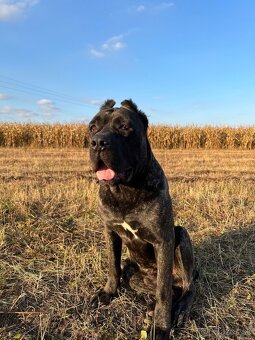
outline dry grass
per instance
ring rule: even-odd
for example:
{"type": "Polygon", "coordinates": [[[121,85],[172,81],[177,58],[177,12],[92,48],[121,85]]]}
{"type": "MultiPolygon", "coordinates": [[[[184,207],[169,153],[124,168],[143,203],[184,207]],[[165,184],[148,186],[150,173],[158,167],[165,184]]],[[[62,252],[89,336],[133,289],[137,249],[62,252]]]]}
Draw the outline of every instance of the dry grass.
{"type": "MultiPolygon", "coordinates": [[[[159,126],[150,126],[148,132],[151,143],[153,148],[168,149],[174,149],[178,148],[185,149],[195,148],[200,149],[237,149],[248,150],[255,149],[255,126],[234,128],[232,127],[217,127],[209,126],[205,127],[191,126],[182,127],[176,126],[159,126]]],[[[26,146],[37,147],[72,148],[76,147],[81,148],[88,145],[88,130],[86,125],[82,124],[30,124],[2,123],[0,126],[0,146],[5,147],[21,147],[26,146]]]]}
{"type": "MultiPolygon", "coordinates": [[[[90,171],[87,151],[76,149],[19,149],[1,148],[0,154],[0,311],[5,313],[0,315],[0,339],[137,339],[150,297],[123,290],[110,306],[93,310],[87,305],[91,294],[105,282],[107,270],[102,226],[96,210],[97,186],[90,171]],[[17,312],[36,312],[38,313],[10,314],[17,312]]],[[[192,311],[192,320],[176,338],[180,339],[251,339],[255,338],[254,323],[254,303],[255,273],[254,269],[255,181],[255,151],[174,150],[170,151],[156,150],[156,155],[168,176],[174,207],[176,223],[187,226],[193,240],[200,277],[197,283],[197,295],[192,311]]]]}

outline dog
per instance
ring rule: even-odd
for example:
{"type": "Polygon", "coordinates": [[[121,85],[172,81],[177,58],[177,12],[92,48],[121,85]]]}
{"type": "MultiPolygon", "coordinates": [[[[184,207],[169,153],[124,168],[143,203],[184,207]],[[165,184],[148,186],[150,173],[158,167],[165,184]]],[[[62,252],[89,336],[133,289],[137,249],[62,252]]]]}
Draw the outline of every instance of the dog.
{"type": "Polygon", "coordinates": [[[169,334],[172,326],[184,323],[189,319],[190,311],[195,291],[194,282],[196,274],[192,244],[186,228],[174,225],[172,206],[167,179],[161,167],[153,155],[147,136],[148,121],[147,117],[132,100],[125,100],[121,102],[121,107],[115,107],[115,100],[109,99],[103,104],[98,112],[89,124],[90,159],[100,185],[99,194],[99,209],[103,219],[108,255],[109,274],[106,285],[98,291],[92,299],[91,303],[94,307],[99,303],[108,304],[115,295],[120,283],[121,278],[128,280],[131,287],[137,290],[155,294],[156,300],[153,316],[154,324],[150,331],[150,337],[158,340],[169,339],[169,334]],[[121,269],[121,258],[122,244],[126,245],[129,253],[129,258],[121,269]]]}

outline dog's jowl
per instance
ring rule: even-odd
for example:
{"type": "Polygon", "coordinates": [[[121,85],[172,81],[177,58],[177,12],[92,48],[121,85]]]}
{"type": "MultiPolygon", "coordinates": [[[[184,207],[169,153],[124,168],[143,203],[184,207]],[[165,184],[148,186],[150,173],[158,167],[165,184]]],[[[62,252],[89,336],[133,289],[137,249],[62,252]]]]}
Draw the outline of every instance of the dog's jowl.
{"type": "Polygon", "coordinates": [[[130,100],[125,100],[121,103],[121,107],[115,108],[115,100],[107,100],[89,124],[90,134],[90,156],[93,169],[99,181],[100,189],[99,193],[100,199],[99,207],[105,226],[105,236],[108,248],[109,272],[106,284],[92,299],[92,304],[103,303],[109,303],[115,294],[122,278],[127,281],[131,287],[137,290],[155,294],[154,325],[151,330],[156,339],[168,339],[171,327],[184,322],[189,318],[190,309],[194,294],[194,261],[192,245],[188,234],[185,228],[174,226],[172,207],[167,180],[162,169],[153,154],[147,136],[148,121],[145,114],[130,100]],[[122,243],[127,246],[129,253],[129,258],[121,270],[121,259],[122,243]]]}

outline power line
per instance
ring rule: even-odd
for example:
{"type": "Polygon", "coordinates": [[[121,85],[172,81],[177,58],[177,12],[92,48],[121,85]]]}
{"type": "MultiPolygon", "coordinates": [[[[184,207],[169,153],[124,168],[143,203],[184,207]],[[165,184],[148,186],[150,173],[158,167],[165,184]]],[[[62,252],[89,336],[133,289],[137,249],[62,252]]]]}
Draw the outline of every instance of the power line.
{"type": "Polygon", "coordinates": [[[56,94],[42,90],[37,90],[39,89],[29,87],[24,85],[18,85],[14,83],[10,82],[2,81],[0,78],[0,84],[3,84],[8,86],[12,86],[12,89],[17,90],[21,88],[21,89],[25,89],[25,90],[34,92],[37,94],[41,94],[49,96],[58,97],[59,97],[59,99],[71,100],[73,102],[79,102],[77,101],[69,98],[72,98],[67,96],[65,97],[61,95],[56,94]]]}
{"type": "Polygon", "coordinates": [[[19,80],[17,80],[13,78],[2,75],[0,75],[0,87],[23,93],[29,94],[46,95],[56,100],[76,105],[87,106],[92,106],[92,104],[89,104],[84,102],[80,99],[77,97],[72,96],[53,90],[48,89],[35,85],[29,84],[19,80]],[[5,80],[1,80],[2,77],[5,80]]]}
{"type": "MultiPolygon", "coordinates": [[[[15,91],[16,92],[20,92],[31,95],[32,94],[41,95],[41,94],[35,91],[31,90],[26,90],[13,87],[4,85],[1,84],[1,80],[0,83],[0,88],[3,88],[15,91]]],[[[48,95],[49,97],[54,99],[55,100],[67,103],[76,105],[83,106],[89,105],[90,104],[74,102],[69,100],[57,98],[55,98],[51,95],[48,95]]]]}
{"type": "Polygon", "coordinates": [[[59,96],[63,97],[68,98],[75,101],[82,101],[81,99],[64,93],[58,92],[60,91],[52,90],[36,85],[27,83],[23,81],[18,80],[13,78],[2,75],[0,75],[0,78],[4,78],[6,82],[6,80],[15,84],[14,85],[25,87],[31,89],[31,88],[40,91],[53,94],[59,96]]]}

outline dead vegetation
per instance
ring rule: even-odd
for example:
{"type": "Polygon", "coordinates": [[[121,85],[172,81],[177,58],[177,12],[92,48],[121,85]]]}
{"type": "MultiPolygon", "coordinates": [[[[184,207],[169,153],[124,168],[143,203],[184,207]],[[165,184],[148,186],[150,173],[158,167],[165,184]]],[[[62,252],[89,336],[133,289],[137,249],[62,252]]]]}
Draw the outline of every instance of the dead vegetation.
{"type": "MultiPolygon", "coordinates": [[[[76,149],[1,148],[0,153],[0,309],[0,339],[138,339],[150,297],[143,295],[139,296],[121,287],[118,298],[112,301],[111,305],[93,310],[87,305],[92,293],[104,283],[107,271],[104,240],[101,223],[96,208],[98,187],[90,170],[87,151],[76,149]],[[26,312],[18,315],[12,312],[26,312]]],[[[156,150],[155,152],[167,175],[173,200],[176,224],[187,226],[193,240],[200,277],[196,284],[197,294],[192,311],[192,321],[175,336],[179,339],[249,339],[255,338],[254,323],[254,299],[255,277],[254,265],[255,247],[254,229],[255,223],[255,151],[205,150],[156,150]]]]}
{"type": "MultiPolygon", "coordinates": [[[[164,149],[174,149],[178,148],[185,149],[235,149],[250,150],[255,148],[255,126],[245,127],[221,127],[207,126],[203,127],[195,126],[188,126],[184,127],[176,126],[168,126],[156,125],[150,126],[148,132],[149,138],[153,148],[164,149]]],[[[22,124],[14,123],[0,123],[0,146],[5,147],[22,147],[26,146],[35,147],[74,148],[81,148],[88,145],[88,129],[86,124],[38,124],[26,123],[22,124]]]]}

